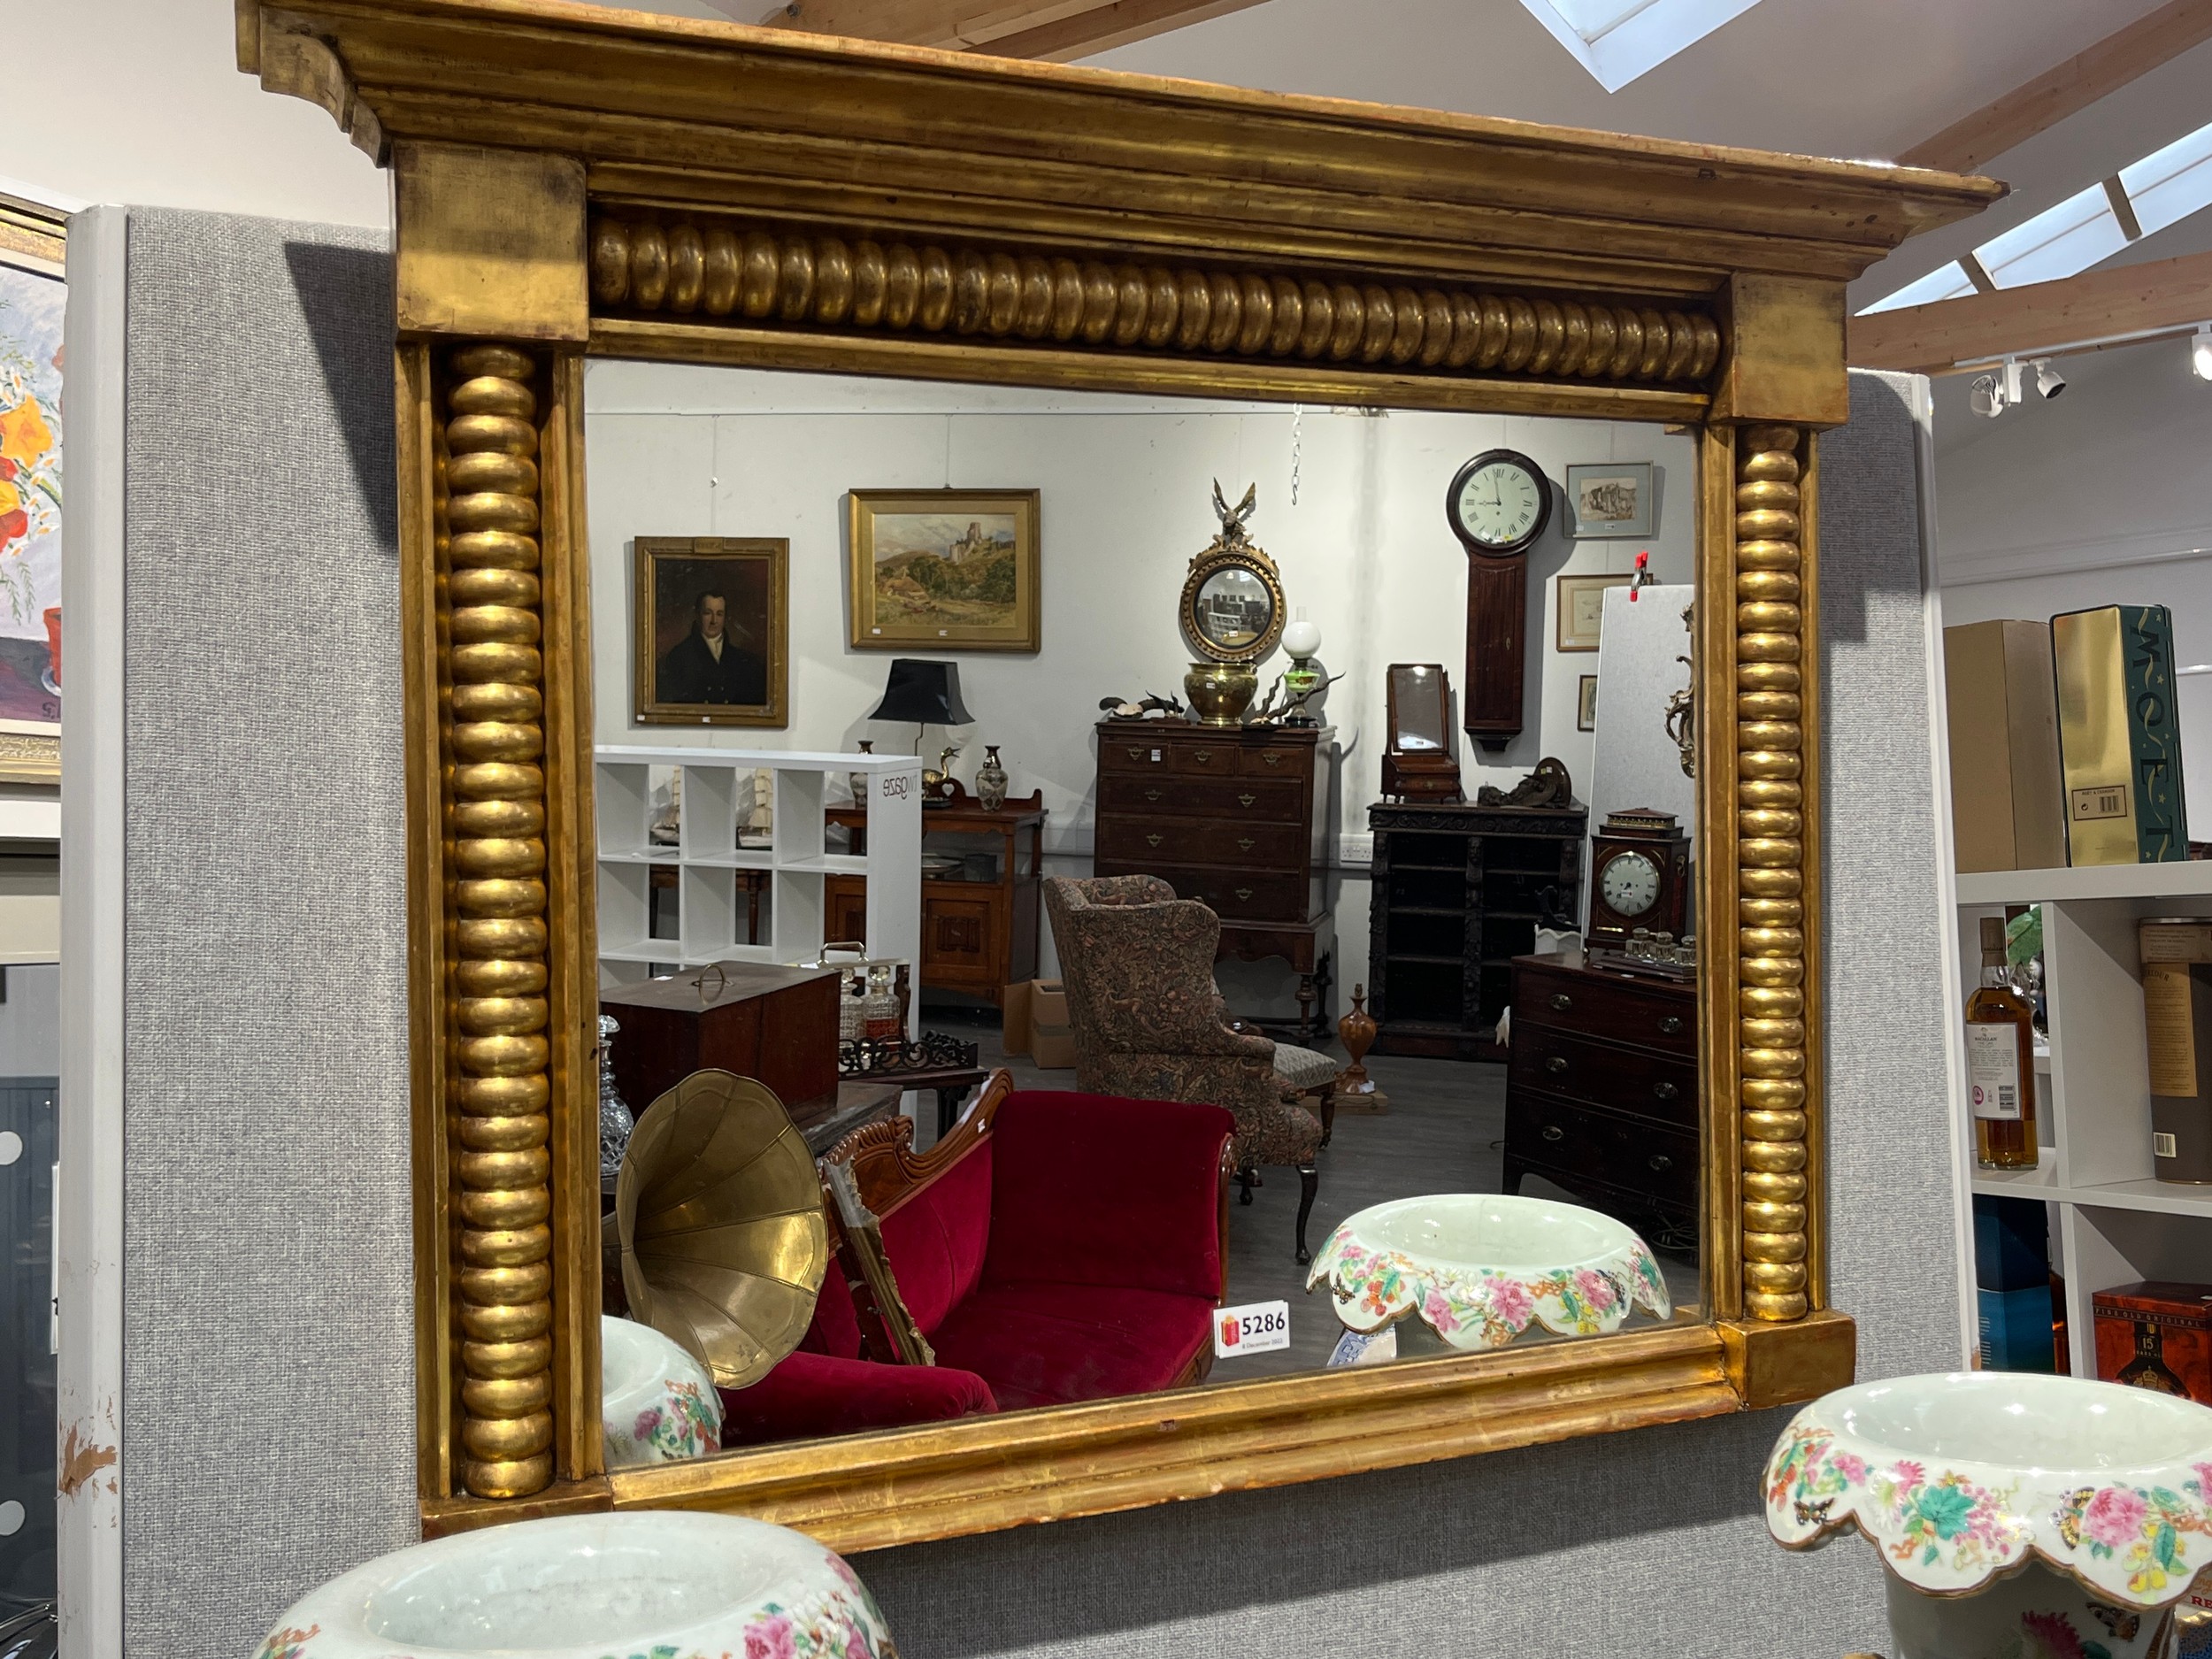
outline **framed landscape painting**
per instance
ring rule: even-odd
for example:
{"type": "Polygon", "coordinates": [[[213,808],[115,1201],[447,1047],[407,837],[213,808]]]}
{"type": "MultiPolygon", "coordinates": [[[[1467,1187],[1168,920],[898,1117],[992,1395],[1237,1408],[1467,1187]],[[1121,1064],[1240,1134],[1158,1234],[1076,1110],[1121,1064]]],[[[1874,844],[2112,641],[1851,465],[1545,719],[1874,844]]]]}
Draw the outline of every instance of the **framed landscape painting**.
{"type": "Polygon", "coordinates": [[[851,644],[859,649],[1036,651],[1040,649],[1040,493],[1031,490],[850,491],[851,644]]]}

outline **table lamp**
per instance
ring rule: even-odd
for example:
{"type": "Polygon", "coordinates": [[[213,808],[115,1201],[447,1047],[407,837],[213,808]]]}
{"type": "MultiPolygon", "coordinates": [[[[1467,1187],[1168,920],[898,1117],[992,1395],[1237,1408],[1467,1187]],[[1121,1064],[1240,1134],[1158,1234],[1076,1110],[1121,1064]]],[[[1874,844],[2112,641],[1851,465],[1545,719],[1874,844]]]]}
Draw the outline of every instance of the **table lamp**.
{"type": "MultiPolygon", "coordinates": [[[[911,722],[918,725],[915,753],[919,757],[925,727],[932,723],[946,726],[972,725],[973,718],[966,709],[960,695],[957,664],[927,659],[894,658],[890,664],[885,695],[868,718],[898,723],[911,722]]],[[[942,780],[933,787],[925,773],[926,800],[935,801],[942,780]]]]}

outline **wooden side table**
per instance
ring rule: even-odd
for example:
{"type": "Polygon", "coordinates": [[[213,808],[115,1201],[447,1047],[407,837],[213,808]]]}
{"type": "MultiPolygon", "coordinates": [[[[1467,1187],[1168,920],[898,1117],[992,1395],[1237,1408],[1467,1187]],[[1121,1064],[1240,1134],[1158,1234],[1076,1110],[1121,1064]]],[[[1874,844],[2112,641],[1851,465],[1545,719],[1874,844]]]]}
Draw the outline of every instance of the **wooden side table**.
{"type": "MultiPolygon", "coordinates": [[[[995,875],[987,879],[962,872],[923,873],[920,983],[924,988],[957,991],[1000,1004],[1004,986],[1036,977],[1041,886],[1041,835],[1047,816],[1039,790],[991,812],[971,800],[925,809],[922,817],[924,854],[961,852],[956,838],[992,838],[996,847],[972,856],[990,857],[995,875]]],[[[865,878],[834,873],[825,879],[825,901],[829,938],[864,938],[865,878]]],[[[855,808],[829,810],[826,820],[848,829],[855,855],[865,852],[864,814],[855,808]]]]}

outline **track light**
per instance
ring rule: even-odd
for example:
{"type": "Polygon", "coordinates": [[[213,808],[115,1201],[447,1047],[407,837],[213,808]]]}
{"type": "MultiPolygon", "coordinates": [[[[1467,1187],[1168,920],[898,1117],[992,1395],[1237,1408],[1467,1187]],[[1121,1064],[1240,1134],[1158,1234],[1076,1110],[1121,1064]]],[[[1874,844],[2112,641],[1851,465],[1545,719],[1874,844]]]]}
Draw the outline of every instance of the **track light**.
{"type": "Polygon", "coordinates": [[[1994,419],[2001,413],[2005,406],[2003,394],[1994,374],[1985,374],[1975,378],[1970,388],[1970,402],[1972,411],[1977,415],[1994,419]]]}
{"type": "Polygon", "coordinates": [[[2193,373],[2201,380],[2212,382],[2212,323],[2200,324],[2192,345],[2192,366],[2193,373]]]}
{"type": "Polygon", "coordinates": [[[2047,358],[2033,361],[2038,392],[2045,399],[2055,398],[2066,388],[2067,382],[2047,358]]]}

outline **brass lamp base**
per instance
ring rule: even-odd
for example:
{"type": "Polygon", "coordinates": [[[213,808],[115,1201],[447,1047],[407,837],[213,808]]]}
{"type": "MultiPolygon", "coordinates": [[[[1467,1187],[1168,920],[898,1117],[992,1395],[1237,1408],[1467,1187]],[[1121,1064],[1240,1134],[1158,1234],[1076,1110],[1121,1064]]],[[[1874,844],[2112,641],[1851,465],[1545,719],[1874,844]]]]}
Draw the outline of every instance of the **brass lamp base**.
{"type": "Polygon", "coordinates": [[[1202,725],[1226,727],[1239,726],[1257,691],[1257,671],[1249,664],[1194,663],[1183,683],[1194,718],[1202,725]]]}

